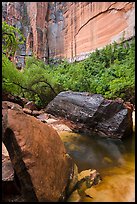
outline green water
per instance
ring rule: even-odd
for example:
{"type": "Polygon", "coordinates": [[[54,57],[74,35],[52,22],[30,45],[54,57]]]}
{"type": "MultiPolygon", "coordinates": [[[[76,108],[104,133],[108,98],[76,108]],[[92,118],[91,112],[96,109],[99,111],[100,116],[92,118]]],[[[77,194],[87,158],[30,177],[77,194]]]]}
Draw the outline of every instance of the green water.
{"type": "Polygon", "coordinates": [[[88,192],[95,194],[93,199],[89,198],[85,198],[81,201],[86,202],[86,201],[93,202],[121,202],[125,201],[129,202],[135,200],[135,134],[134,134],[123,140],[110,139],[94,137],[94,138],[90,135],[83,135],[70,132],[60,132],[61,139],[63,141],[67,151],[71,156],[77,165],[80,172],[87,169],[95,169],[99,171],[102,177],[102,183],[98,185],[94,188],[94,192],[88,192]]]}
{"type": "Polygon", "coordinates": [[[135,134],[124,140],[109,139],[103,138],[93,138],[93,137],[89,135],[89,136],[66,132],[65,132],[60,133],[60,134],[66,148],[67,152],[71,155],[75,162],[78,166],[80,171],[90,168],[94,168],[100,171],[104,169],[105,168],[124,165],[126,162],[126,160],[134,160],[135,152],[135,134]]]}

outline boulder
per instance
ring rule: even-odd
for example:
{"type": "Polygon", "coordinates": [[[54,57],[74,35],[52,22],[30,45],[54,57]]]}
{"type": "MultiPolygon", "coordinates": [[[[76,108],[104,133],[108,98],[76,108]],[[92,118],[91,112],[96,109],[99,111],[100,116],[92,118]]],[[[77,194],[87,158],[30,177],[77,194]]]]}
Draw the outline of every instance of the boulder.
{"type": "Polygon", "coordinates": [[[37,120],[35,117],[28,115],[21,111],[17,110],[6,109],[3,113],[3,118],[7,118],[2,122],[4,123],[3,136],[3,142],[7,149],[14,169],[19,181],[21,189],[21,194],[25,197],[26,201],[31,202],[53,202],[57,201],[64,200],[67,186],[73,171],[74,166],[73,162],[71,158],[67,156],[66,151],[64,145],[56,131],[51,127],[37,120]]]}
{"type": "Polygon", "coordinates": [[[19,104],[8,101],[2,101],[2,109],[11,109],[18,110],[22,110],[22,108],[19,104]]]}
{"type": "Polygon", "coordinates": [[[113,100],[108,100],[104,98],[101,94],[92,94],[85,92],[79,92],[65,91],[67,92],[62,92],[57,95],[48,105],[46,108],[46,112],[56,116],[60,116],[69,120],[75,122],[76,126],[73,131],[75,131],[88,133],[93,136],[99,135],[97,136],[116,138],[122,138],[128,136],[132,134],[132,110],[131,106],[128,105],[123,103],[123,100],[119,99],[113,100]]]}
{"type": "Polygon", "coordinates": [[[2,142],[2,200],[5,202],[7,199],[13,197],[11,196],[19,195],[20,193],[19,186],[17,184],[15,176],[13,167],[8,153],[6,148],[2,142]]]}
{"type": "Polygon", "coordinates": [[[5,132],[7,121],[7,110],[9,109],[23,111],[22,107],[19,105],[19,104],[8,101],[2,101],[2,138],[3,136],[4,131],[5,132]]]}
{"type": "Polygon", "coordinates": [[[18,104],[22,107],[24,107],[24,105],[29,101],[27,99],[19,97],[20,96],[15,96],[9,93],[3,92],[2,93],[2,100],[4,101],[8,101],[18,104]]]}

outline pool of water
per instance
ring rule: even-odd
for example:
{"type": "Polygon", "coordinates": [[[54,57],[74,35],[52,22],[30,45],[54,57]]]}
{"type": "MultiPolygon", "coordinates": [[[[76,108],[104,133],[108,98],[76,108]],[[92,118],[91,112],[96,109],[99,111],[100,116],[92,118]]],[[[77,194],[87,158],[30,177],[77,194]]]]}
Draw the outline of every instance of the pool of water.
{"type": "Polygon", "coordinates": [[[104,138],[92,137],[92,135],[83,135],[70,132],[59,132],[60,136],[65,146],[67,151],[71,156],[77,165],[80,172],[84,170],[91,169],[96,169],[101,175],[102,179],[101,183],[87,190],[88,194],[91,194],[93,198],[83,198],[82,202],[88,202],[86,201],[93,202],[128,202],[135,201],[135,134],[134,134],[123,140],[109,139],[104,138]]]}

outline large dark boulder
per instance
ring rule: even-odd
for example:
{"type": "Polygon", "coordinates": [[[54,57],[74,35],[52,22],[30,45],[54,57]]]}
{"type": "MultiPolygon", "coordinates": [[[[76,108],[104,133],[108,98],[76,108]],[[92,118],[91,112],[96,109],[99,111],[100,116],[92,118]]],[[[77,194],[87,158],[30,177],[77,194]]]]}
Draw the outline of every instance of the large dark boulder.
{"type": "Polygon", "coordinates": [[[62,92],[57,95],[48,105],[46,108],[46,112],[52,114],[56,116],[60,116],[75,122],[76,126],[75,130],[79,131],[80,132],[87,132],[92,134],[90,135],[97,135],[105,137],[118,138],[122,138],[128,135],[132,135],[132,107],[128,104],[124,104],[122,100],[121,99],[111,100],[104,99],[103,95],[97,94],[92,94],[85,92],[77,92],[65,91],[67,92],[62,92]]]}

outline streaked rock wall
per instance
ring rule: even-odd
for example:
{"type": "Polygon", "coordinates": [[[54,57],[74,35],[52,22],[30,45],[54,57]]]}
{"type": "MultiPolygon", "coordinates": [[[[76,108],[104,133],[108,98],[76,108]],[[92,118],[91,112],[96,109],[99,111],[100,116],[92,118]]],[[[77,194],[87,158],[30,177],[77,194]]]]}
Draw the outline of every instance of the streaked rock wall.
{"type": "Polygon", "coordinates": [[[111,43],[114,41],[120,41],[123,36],[126,40],[132,38],[135,34],[135,2],[7,2],[3,2],[3,20],[6,19],[10,23],[22,29],[25,34],[26,42],[24,46],[24,50],[26,53],[26,55],[31,55],[32,51],[37,57],[46,61],[50,58],[66,58],[71,61],[76,60],[81,60],[87,57],[89,53],[93,51],[97,48],[101,48],[106,45],[111,43]]]}

